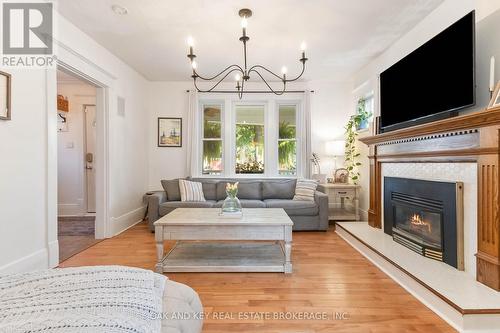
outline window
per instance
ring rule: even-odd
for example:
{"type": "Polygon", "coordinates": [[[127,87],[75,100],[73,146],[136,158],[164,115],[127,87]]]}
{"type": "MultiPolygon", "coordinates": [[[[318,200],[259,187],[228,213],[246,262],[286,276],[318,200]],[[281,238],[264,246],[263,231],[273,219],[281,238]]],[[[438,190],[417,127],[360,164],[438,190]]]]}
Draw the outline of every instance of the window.
{"type": "Polygon", "coordinates": [[[362,113],[362,111],[371,115],[369,119],[364,120],[358,125],[356,129],[359,131],[363,130],[368,129],[369,125],[369,123],[371,120],[373,116],[374,108],[374,95],[375,94],[371,93],[366,96],[359,99],[356,111],[357,115],[362,113]]]}
{"type": "Polygon", "coordinates": [[[278,175],[293,176],[297,175],[297,145],[296,106],[294,105],[279,105],[278,111],[279,115],[278,151],[278,175]]]}
{"type": "Polygon", "coordinates": [[[265,131],[265,108],[261,105],[256,106],[246,105],[237,105],[235,108],[236,119],[235,126],[235,152],[236,156],[235,171],[236,174],[264,174],[265,131]]]}
{"type": "Polygon", "coordinates": [[[203,145],[203,162],[202,160],[203,169],[202,173],[205,175],[221,175],[223,170],[223,152],[222,129],[222,110],[221,105],[203,105],[203,139],[202,137],[203,145]]]}
{"type": "Polygon", "coordinates": [[[196,116],[196,125],[199,145],[192,150],[200,156],[192,163],[193,176],[256,177],[292,177],[303,176],[307,162],[303,153],[304,147],[307,141],[305,125],[302,120],[303,112],[301,100],[302,95],[297,99],[293,100],[282,97],[269,97],[269,95],[251,95],[252,99],[236,100],[233,96],[217,94],[214,99],[200,100],[199,105],[199,112],[196,116]]]}

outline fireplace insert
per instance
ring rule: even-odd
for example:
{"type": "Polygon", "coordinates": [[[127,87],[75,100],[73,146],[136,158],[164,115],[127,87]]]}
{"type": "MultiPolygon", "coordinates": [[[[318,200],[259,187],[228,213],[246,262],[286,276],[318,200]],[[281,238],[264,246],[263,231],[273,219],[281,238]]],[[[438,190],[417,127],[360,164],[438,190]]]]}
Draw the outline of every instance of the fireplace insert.
{"type": "Polygon", "coordinates": [[[463,269],[463,182],[443,182],[391,177],[384,177],[384,233],[392,235],[393,240],[426,257],[444,262],[459,269],[463,269]]]}

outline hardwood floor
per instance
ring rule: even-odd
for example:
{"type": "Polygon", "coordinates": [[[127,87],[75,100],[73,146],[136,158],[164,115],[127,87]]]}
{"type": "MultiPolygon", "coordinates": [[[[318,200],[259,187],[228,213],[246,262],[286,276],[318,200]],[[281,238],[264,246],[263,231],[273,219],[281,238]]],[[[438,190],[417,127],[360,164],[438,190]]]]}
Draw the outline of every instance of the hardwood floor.
{"type": "MultiPolygon", "coordinates": [[[[189,285],[199,293],[207,315],[203,332],[211,333],[234,332],[249,332],[279,333],[290,332],[313,333],[336,332],[354,333],[363,332],[369,333],[410,332],[434,333],[455,332],[450,326],[372,264],[332,231],[324,232],[295,232],[292,254],[293,274],[289,275],[278,273],[198,273],[168,274],[170,279],[189,285]],[[325,313],[329,318],[313,320],[278,320],[266,319],[258,312],[279,313],[325,313]],[[335,319],[335,312],[347,314],[345,320],[335,319]],[[226,319],[214,318],[216,314],[226,319]],[[248,318],[238,318],[239,314],[248,318]]],[[[125,265],[153,269],[156,259],[154,235],[148,231],[145,224],[139,224],[118,236],[104,241],[74,256],[59,266],[66,267],[89,265],[125,265]]],[[[172,246],[173,242],[165,242],[166,252],[172,246]]]]}

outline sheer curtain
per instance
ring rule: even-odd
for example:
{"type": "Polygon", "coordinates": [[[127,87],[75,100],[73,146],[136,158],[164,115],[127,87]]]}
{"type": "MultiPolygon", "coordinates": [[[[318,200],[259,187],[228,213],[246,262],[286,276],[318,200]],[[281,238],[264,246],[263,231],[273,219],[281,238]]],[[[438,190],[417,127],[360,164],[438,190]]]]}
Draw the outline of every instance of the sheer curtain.
{"type": "Polygon", "coordinates": [[[189,90],[189,96],[188,111],[186,131],[185,140],[187,149],[186,160],[186,176],[195,176],[199,174],[199,160],[200,152],[199,154],[200,146],[199,148],[200,138],[200,132],[197,127],[200,123],[198,117],[199,119],[198,104],[198,93],[194,90],[189,90]]]}
{"type": "Polygon", "coordinates": [[[311,178],[311,165],[310,161],[311,155],[311,117],[312,93],[307,89],[304,94],[304,101],[303,112],[301,113],[300,130],[302,143],[300,146],[300,154],[302,162],[301,168],[299,176],[306,178],[311,178]]]}

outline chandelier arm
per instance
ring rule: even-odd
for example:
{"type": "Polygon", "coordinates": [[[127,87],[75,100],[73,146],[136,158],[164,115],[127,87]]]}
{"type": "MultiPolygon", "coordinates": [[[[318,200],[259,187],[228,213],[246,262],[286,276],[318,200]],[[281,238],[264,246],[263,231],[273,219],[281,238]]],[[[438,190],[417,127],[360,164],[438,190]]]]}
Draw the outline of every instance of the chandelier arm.
{"type": "Polygon", "coordinates": [[[215,79],[221,75],[225,73],[225,72],[233,67],[237,67],[231,71],[230,73],[235,70],[236,70],[236,68],[239,69],[240,72],[243,73],[243,70],[239,65],[235,64],[234,64],[227,67],[216,75],[212,77],[208,78],[206,78],[202,76],[200,76],[196,70],[194,70],[194,74],[199,78],[205,81],[210,81],[215,79]]]}
{"type": "Polygon", "coordinates": [[[306,61],[302,62],[302,70],[300,74],[296,77],[292,79],[286,79],[286,82],[292,82],[298,80],[303,74],[305,70],[305,62],[306,61]]]}
{"type": "Polygon", "coordinates": [[[240,99],[242,99],[244,88],[244,84],[245,80],[242,80],[241,89],[238,93],[239,100],[240,99]]]}
{"type": "Polygon", "coordinates": [[[283,95],[286,89],[286,81],[281,80],[283,83],[283,90],[281,91],[275,91],[268,83],[265,79],[257,70],[253,69],[248,72],[254,72],[259,76],[269,89],[270,91],[276,95],[283,95]]]}
{"type": "Polygon", "coordinates": [[[203,90],[199,89],[196,83],[196,78],[194,78],[194,83],[195,87],[199,93],[200,92],[205,93],[210,92],[216,88],[225,78],[235,71],[240,71],[241,73],[241,69],[237,68],[235,68],[225,74],[213,87],[207,90],[203,90]]]}
{"type": "Polygon", "coordinates": [[[276,74],[270,70],[261,65],[255,65],[250,68],[249,73],[253,71],[257,73],[258,73],[255,69],[255,68],[259,68],[264,70],[281,80],[283,80],[283,77],[276,74]]]}

